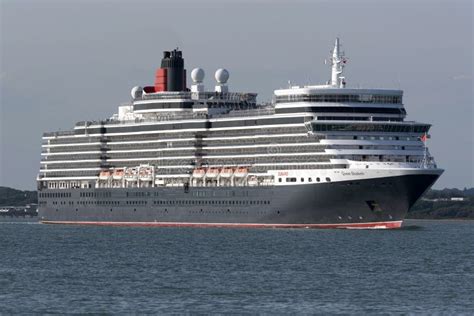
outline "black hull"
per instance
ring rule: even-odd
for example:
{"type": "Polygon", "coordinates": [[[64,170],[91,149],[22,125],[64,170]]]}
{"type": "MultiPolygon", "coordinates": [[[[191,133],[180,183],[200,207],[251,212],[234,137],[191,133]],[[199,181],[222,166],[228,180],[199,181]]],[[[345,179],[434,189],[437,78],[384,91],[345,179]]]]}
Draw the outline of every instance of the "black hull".
{"type": "Polygon", "coordinates": [[[370,227],[372,223],[397,223],[386,228],[399,227],[408,210],[439,176],[434,174],[421,174],[338,182],[283,186],[253,187],[190,187],[187,193],[183,187],[159,187],[153,188],[44,190],[40,192],[39,220],[45,223],[104,224],[138,224],[154,223],[162,226],[179,225],[185,226],[194,225],[203,226],[207,224],[221,226],[240,225],[244,226],[323,227],[342,227],[346,225],[356,227],[370,227]],[[68,197],[51,197],[59,195],[68,197]]]}

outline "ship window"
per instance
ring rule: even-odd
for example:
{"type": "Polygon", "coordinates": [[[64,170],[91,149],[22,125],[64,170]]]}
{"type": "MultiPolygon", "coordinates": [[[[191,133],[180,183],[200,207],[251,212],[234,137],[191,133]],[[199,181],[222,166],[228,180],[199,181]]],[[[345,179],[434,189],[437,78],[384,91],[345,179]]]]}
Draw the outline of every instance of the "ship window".
{"type": "Polygon", "coordinates": [[[282,178],[279,178],[278,181],[281,182],[282,182],[282,178]]]}
{"type": "Polygon", "coordinates": [[[318,176],[316,179],[317,182],[320,182],[320,178],[318,176]]]}
{"type": "Polygon", "coordinates": [[[312,178],[310,178],[312,177],[308,178],[308,182],[312,182],[312,178]]]}
{"type": "Polygon", "coordinates": [[[301,182],[304,182],[304,178],[301,178],[301,182]]]}
{"type": "Polygon", "coordinates": [[[329,182],[332,180],[328,177],[326,177],[326,181],[329,182]]]}

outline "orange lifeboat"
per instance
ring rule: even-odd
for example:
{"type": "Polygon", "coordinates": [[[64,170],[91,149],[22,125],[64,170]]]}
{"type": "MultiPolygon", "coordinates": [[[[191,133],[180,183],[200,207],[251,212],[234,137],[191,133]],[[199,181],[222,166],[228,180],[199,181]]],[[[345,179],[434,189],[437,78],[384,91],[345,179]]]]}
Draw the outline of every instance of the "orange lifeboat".
{"type": "Polygon", "coordinates": [[[237,177],[244,177],[248,175],[248,169],[244,167],[238,167],[234,174],[236,178],[237,177]]]}
{"type": "Polygon", "coordinates": [[[113,179],[116,180],[121,180],[123,178],[124,174],[124,169],[115,169],[112,175],[113,179]]]}
{"type": "Polygon", "coordinates": [[[204,177],[204,176],[206,173],[205,169],[202,168],[198,168],[193,170],[193,177],[196,178],[200,178],[204,177]]]}
{"type": "Polygon", "coordinates": [[[220,176],[224,178],[228,178],[232,176],[234,174],[234,170],[233,169],[228,167],[224,167],[221,172],[220,175],[220,176]]]}
{"type": "Polygon", "coordinates": [[[216,178],[219,174],[220,172],[218,168],[212,168],[208,169],[208,170],[206,174],[206,178],[216,178]]]}
{"type": "Polygon", "coordinates": [[[101,171],[99,175],[99,179],[102,180],[108,180],[110,178],[111,174],[111,172],[109,171],[103,170],[105,171],[101,171]]]}

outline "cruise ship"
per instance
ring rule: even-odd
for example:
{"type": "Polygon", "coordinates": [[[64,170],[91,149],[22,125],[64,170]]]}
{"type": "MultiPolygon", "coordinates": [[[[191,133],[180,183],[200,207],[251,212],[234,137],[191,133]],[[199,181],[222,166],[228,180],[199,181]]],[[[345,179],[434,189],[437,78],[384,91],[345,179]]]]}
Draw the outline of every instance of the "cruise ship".
{"type": "Polygon", "coordinates": [[[41,163],[38,177],[39,219],[42,223],[59,224],[154,226],[325,228],[400,228],[409,209],[443,172],[436,164],[426,145],[431,125],[407,120],[402,90],[350,88],[343,73],[347,61],[337,38],[330,59],[332,77],[323,85],[290,86],[274,91],[272,103],[257,103],[257,93],[232,91],[228,83],[230,73],[222,67],[215,72],[216,86],[206,91],[203,81],[205,74],[202,68],[194,68],[191,73],[192,82],[189,89],[181,50],[165,51],[153,85],[132,88],[130,102],[119,106],[118,113],[105,120],[78,122],[72,130],[43,133],[41,163]]]}

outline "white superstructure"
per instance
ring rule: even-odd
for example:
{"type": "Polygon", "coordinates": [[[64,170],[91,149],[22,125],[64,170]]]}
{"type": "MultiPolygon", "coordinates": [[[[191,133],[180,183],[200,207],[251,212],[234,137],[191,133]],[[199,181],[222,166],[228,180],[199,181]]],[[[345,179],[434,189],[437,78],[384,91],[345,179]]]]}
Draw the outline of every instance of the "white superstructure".
{"type": "Polygon", "coordinates": [[[286,89],[275,90],[273,104],[257,105],[255,93],[230,92],[228,84],[229,72],[221,67],[215,73],[216,85],[213,91],[206,91],[203,82],[205,71],[198,67],[191,72],[192,84],[190,89],[180,87],[186,83],[179,81],[177,91],[168,91],[169,83],[173,65],[183,66],[180,51],[166,52],[162,64],[172,68],[157,70],[155,87],[134,87],[131,92],[132,102],[119,107],[119,111],[110,120],[77,123],[73,131],[45,133],[40,172],[38,179],[40,187],[59,188],[187,186],[262,186],[295,185],[384,177],[406,174],[441,174],[426,146],[430,124],[405,121],[406,112],[402,102],[403,94],[402,90],[347,88],[343,71],[347,60],[340,48],[340,40],[336,39],[331,60],[331,79],[325,85],[292,86],[286,89]]]}

